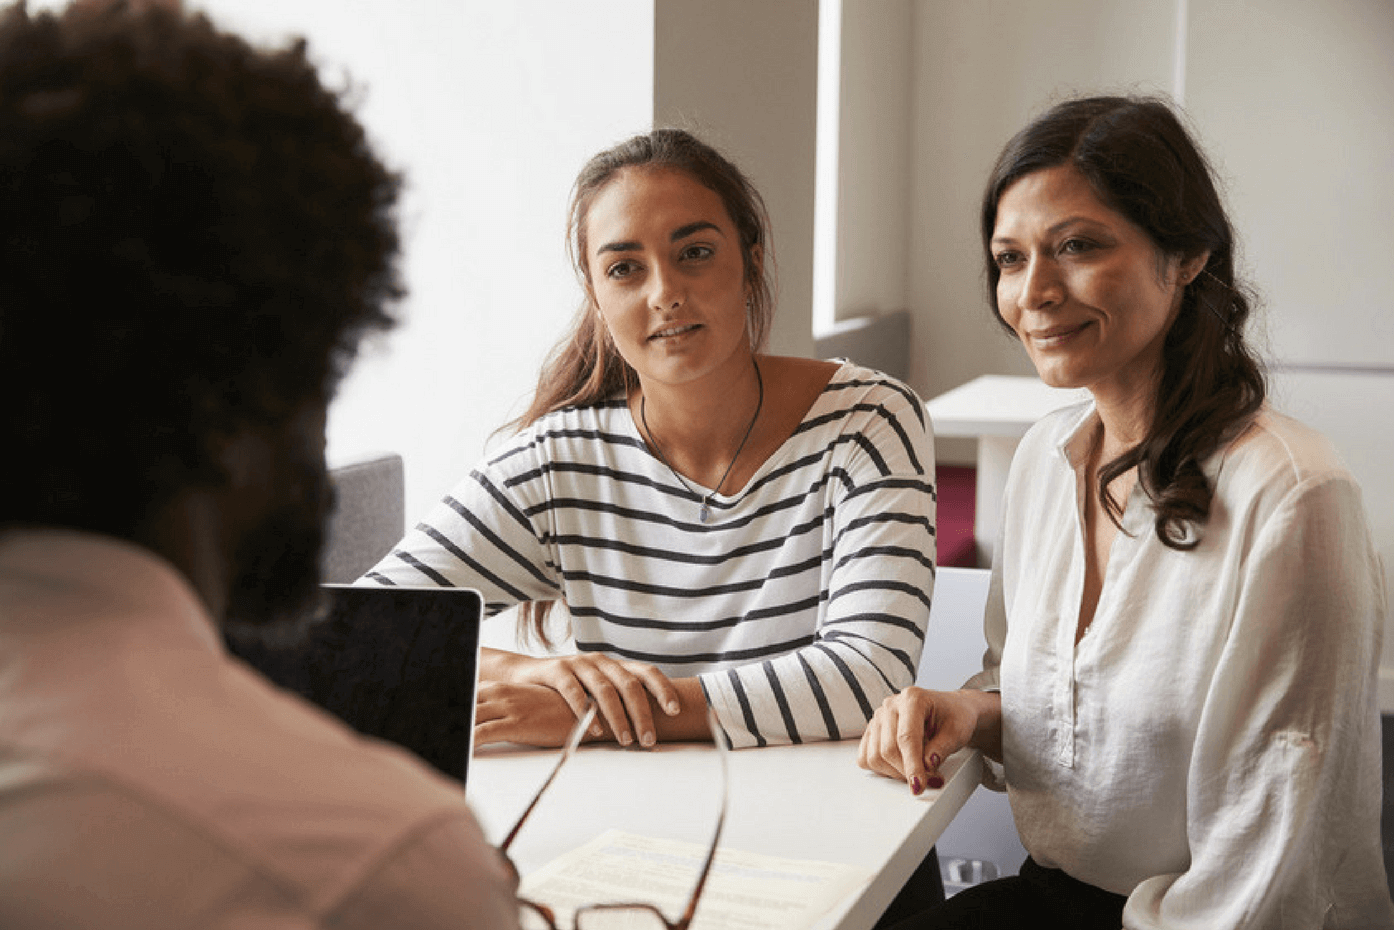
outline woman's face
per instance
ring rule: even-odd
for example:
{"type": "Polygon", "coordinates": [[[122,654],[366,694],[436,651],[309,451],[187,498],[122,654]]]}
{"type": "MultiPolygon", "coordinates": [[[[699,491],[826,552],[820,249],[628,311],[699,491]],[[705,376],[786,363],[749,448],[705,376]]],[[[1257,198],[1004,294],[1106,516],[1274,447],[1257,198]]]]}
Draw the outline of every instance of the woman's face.
{"type": "Polygon", "coordinates": [[[592,297],[620,353],[642,380],[681,385],[707,378],[723,379],[747,369],[752,351],[747,333],[745,270],[738,234],[720,196],[685,173],[674,169],[625,168],[597,194],[586,217],[586,260],[592,297]]]}
{"type": "Polygon", "coordinates": [[[1072,167],[1062,166],[1037,171],[1012,182],[1000,198],[990,250],[1000,272],[996,293],[999,313],[1021,340],[1043,381],[1055,387],[1088,387],[1097,397],[1150,398],[1160,366],[1164,340],[1180,305],[1183,288],[1203,266],[1205,255],[1185,262],[1161,254],[1145,231],[1100,201],[1085,177],[1072,167]]]}

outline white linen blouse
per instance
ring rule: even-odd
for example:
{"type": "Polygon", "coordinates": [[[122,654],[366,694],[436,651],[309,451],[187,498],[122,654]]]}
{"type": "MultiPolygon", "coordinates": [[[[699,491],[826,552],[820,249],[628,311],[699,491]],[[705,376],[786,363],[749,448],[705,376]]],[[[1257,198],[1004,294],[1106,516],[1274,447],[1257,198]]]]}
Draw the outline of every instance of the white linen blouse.
{"type": "Polygon", "coordinates": [[[1141,486],[1130,492],[1092,625],[1075,645],[1085,563],[1081,510],[1086,454],[1099,420],[1091,402],[1051,414],[1028,433],[1015,455],[1006,491],[1002,532],[987,609],[985,669],[969,685],[1002,690],[1004,778],[1023,844],[1037,862],[1129,898],[1123,918],[1127,928],[1394,928],[1380,845],[1381,755],[1376,683],[1386,599],[1380,562],[1370,539],[1359,488],[1321,435],[1265,407],[1250,427],[1204,464],[1215,494],[1197,549],[1183,552],[1165,547],[1154,532],[1154,513],[1141,486]]]}

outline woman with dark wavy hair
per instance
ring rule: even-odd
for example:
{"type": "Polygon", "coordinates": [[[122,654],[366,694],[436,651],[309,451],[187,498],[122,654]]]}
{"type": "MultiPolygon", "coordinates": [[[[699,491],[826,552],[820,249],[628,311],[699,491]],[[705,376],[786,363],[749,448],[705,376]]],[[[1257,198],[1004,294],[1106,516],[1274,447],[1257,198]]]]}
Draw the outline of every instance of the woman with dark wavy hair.
{"type": "Polygon", "coordinates": [[[985,623],[988,645],[983,671],[956,693],[908,689],[883,704],[861,740],[861,765],[919,788],[937,783],[940,761],[966,744],[995,760],[990,778],[1005,785],[1028,858],[1019,875],[976,886],[901,927],[1362,928],[1394,926],[1380,848],[1380,728],[1375,684],[1386,598],[1358,487],[1325,439],[1266,404],[1263,375],[1242,334],[1250,306],[1235,276],[1232,231],[1204,157],[1168,104],[1154,99],[1095,97],[1062,102],[1009,141],[988,181],[981,218],[989,297],[998,321],[1021,341],[1046,384],[1087,388],[1093,399],[1046,417],[1023,438],[1012,465],[985,623]]]}
{"type": "Polygon", "coordinates": [[[546,657],[485,650],[476,740],[558,744],[589,698],[600,707],[598,737],[646,747],[665,739],[709,739],[709,705],[735,747],[859,736],[879,701],[915,679],[934,577],[933,438],[920,399],[898,380],[851,363],[776,356],[764,351],[773,306],[768,218],[759,194],[735,164],[687,131],[659,128],[626,140],[589,160],[576,180],[570,216],[570,245],[584,298],[575,323],[547,361],[519,431],[464,480],[363,581],[478,587],[492,612],[521,604],[524,628],[544,635],[547,608],[561,601],[569,614],[578,654],[546,657]]]}

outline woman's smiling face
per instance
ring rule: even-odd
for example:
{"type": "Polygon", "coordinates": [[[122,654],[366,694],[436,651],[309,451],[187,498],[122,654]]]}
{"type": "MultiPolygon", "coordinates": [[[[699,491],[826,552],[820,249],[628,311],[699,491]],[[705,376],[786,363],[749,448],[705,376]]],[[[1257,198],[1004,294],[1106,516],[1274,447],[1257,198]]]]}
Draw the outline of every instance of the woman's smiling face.
{"type": "Polygon", "coordinates": [[[990,251],[1001,274],[996,289],[998,313],[1020,338],[1043,381],[1055,387],[1088,387],[1096,396],[1135,397],[1148,395],[1160,370],[1163,344],[1180,305],[1183,288],[1203,266],[1204,257],[1186,261],[1163,255],[1142,229],[1101,201],[1083,175],[1068,165],[1029,173],[1006,188],[999,201],[990,251]]]}
{"type": "Polygon", "coordinates": [[[643,379],[676,385],[713,375],[721,377],[748,368],[751,349],[747,328],[745,264],[737,231],[720,196],[684,172],[665,168],[626,168],[597,194],[586,216],[586,261],[591,295],[620,354],[643,379]]]}

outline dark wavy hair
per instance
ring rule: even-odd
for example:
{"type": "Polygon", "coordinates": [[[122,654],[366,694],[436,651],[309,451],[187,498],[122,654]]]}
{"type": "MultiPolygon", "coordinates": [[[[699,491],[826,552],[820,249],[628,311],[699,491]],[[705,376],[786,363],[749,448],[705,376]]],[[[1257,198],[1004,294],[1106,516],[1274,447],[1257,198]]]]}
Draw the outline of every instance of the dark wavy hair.
{"type": "Polygon", "coordinates": [[[763,350],[767,342],[774,311],[773,274],[769,218],[762,197],[741,170],[719,152],[684,129],[661,128],[632,137],[593,156],[582,169],[573,185],[568,221],[568,251],[585,296],[571,329],[553,350],[541,372],[532,403],[514,425],[526,426],[547,413],[570,406],[593,404],[627,390],[635,383],[635,374],[613,346],[591,300],[587,248],[587,224],[590,208],[601,191],[624,169],[669,169],[683,172],[720,196],[737,230],[744,268],[748,301],[747,328],[753,352],[763,350]]]}
{"type": "Polygon", "coordinates": [[[1170,548],[1185,550],[1197,545],[1214,493],[1200,467],[1207,457],[1247,424],[1263,402],[1266,391],[1263,371],[1242,333],[1252,305],[1245,286],[1235,281],[1234,235],[1205,157],[1167,102],[1155,98],[1099,96],[1061,102],[1029,124],[1007,143],[990,176],[981,207],[981,228],[989,300],[1000,323],[1010,331],[995,301],[999,272],[990,248],[1001,196],[1016,180],[1039,170],[1067,165],[1081,172],[1101,201],[1145,231],[1162,255],[1188,258],[1210,252],[1204,268],[1185,289],[1179,312],[1166,337],[1152,423],[1144,440],[1100,469],[1098,493],[1103,507],[1116,524],[1123,509],[1107,490],[1110,482],[1137,466],[1140,483],[1154,505],[1156,535],[1170,548]]]}
{"type": "Polygon", "coordinates": [[[395,214],[401,181],[376,158],[339,92],[322,86],[300,40],[281,50],[257,50],[198,15],[113,4],[31,16],[20,3],[0,16],[0,388],[5,477],[0,483],[0,524],[59,525],[132,537],[147,513],[183,486],[227,481],[213,448],[247,428],[277,427],[310,403],[326,404],[364,334],[391,328],[393,304],[403,295],[395,214]]]}

